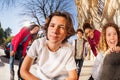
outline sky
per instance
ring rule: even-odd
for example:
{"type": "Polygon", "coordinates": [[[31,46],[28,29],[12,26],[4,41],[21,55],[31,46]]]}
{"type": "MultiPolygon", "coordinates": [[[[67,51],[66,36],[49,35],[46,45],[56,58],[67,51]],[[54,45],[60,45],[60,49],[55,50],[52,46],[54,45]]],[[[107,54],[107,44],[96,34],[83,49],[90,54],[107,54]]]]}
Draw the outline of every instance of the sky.
{"type": "Polygon", "coordinates": [[[20,14],[22,10],[22,8],[17,6],[9,8],[6,8],[2,9],[0,13],[0,20],[2,27],[4,30],[9,27],[12,29],[12,35],[14,35],[19,32],[20,28],[21,29],[24,22],[23,21],[27,20],[27,17],[23,16],[20,15],[20,14]]]}
{"type": "MultiPolygon", "coordinates": [[[[20,6],[12,6],[10,7],[1,9],[0,12],[0,20],[2,27],[4,30],[9,27],[12,29],[12,34],[11,35],[13,36],[19,32],[19,31],[22,27],[25,22],[30,20],[30,18],[25,16],[20,15],[23,10],[24,9],[20,6]]],[[[76,12],[77,8],[76,9],[75,4],[75,3],[71,1],[73,0],[65,0],[67,1],[63,1],[67,3],[69,2],[71,9],[67,9],[69,13],[70,12],[72,15],[73,13],[74,22],[73,21],[75,29],[76,29],[77,25],[77,20],[74,16],[76,16],[76,12]]],[[[2,7],[1,4],[0,7],[2,7]]]]}

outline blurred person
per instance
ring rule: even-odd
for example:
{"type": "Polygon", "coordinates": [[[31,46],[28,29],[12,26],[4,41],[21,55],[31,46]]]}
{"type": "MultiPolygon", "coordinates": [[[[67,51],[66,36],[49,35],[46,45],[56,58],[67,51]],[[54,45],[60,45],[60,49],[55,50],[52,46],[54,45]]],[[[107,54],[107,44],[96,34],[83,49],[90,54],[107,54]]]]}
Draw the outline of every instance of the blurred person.
{"type": "Polygon", "coordinates": [[[74,40],[73,45],[75,49],[75,61],[77,66],[78,78],[80,75],[81,69],[83,65],[83,62],[88,52],[87,42],[88,41],[84,39],[83,36],[83,30],[81,29],[77,29],[76,33],[77,37],[78,38],[74,40]]]}
{"type": "MultiPolygon", "coordinates": [[[[89,80],[119,80],[120,78],[118,79],[119,75],[120,77],[119,72],[117,72],[117,69],[118,69],[116,64],[118,64],[118,62],[120,66],[119,59],[120,61],[120,46],[119,48],[120,44],[120,33],[117,25],[113,23],[108,23],[103,26],[100,38],[100,41],[98,47],[99,52],[97,56],[96,57],[94,64],[91,78],[89,80]],[[115,68],[117,68],[116,71],[115,68]],[[107,60],[107,64],[106,62],[107,60]],[[112,67],[113,66],[115,67],[112,67]]],[[[119,70],[120,72],[120,69],[119,70]]]]}
{"type": "Polygon", "coordinates": [[[21,78],[19,73],[20,69],[20,67],[24,58],[26,55],[26,51],[29,41],[33,39],[32,38],[36,35],[37,35],[38,32],[40,28],[39,25],[35,24],[36,23],[31,23],[29,27],[26,27],[26,26],[21,29],[13,38],[11,42],[10,49],[10,57],[9,61],[10,67],[10,80],[14,80],[14,74],[15,76],[14,71],[14,63],[15,55],[17,54],[18,55],[19,63],[18,75],[18,79],[20,79],[21,78]]]}
{"type": "Polygon", "coordinates": [[[21,73],[23,79],[28,80],[77,80],[77,73],[76,66],[74,58],[74,52],[71,45],[68,43],[67,39],[73,35],[75,34],[75,32],[73,26],[72,20],[69,14],[70,13],[64,12],[55,12],[48,16],[48,18],[46,20],[45,25],[46,37],[41,38],[34,41],[29,50],[23,62],[20,73],[21,73]],[[32,67],[33,62],[36,57],[37,57],[37,61],[36,61],[37,66],[36,75],[32,75],[34,74],[29,72],[31,65],[32,67]]]}
{"type": "Polygon", "coordinates": [[[83,25],[83,29],[89,43],[92,51],[95,57],[96,55],[97,57],[97,47],[99,42],[100,36],[100,31],[97,30],[92,28],[90,24],[91,23],[85,22],[83,25]]]}

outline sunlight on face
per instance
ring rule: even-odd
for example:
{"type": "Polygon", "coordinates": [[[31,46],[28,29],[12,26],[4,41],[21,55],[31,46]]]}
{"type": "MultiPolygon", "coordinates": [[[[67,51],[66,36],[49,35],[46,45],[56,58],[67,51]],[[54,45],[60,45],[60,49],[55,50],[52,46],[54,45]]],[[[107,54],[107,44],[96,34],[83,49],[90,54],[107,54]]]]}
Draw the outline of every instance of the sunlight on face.
{"type": "Polygon", "coordinates": [[[115,29],[116,28],[110,27],[109,26],[106,30],[106,41],[108,45],[109,48],[115,47],[117,45],[118,41],[118,35],[115,29]]]}
{"type": "Polygon", "coordinates": [[[52,17],[52,18],[49,25],[48,30],[48,34],[47,32],[48,39],[52,42],[60,42],[60,43],[65,39],[67,31],[66,30],[66,19],[63,17],[59,16],[56,16],[52,17]]]}

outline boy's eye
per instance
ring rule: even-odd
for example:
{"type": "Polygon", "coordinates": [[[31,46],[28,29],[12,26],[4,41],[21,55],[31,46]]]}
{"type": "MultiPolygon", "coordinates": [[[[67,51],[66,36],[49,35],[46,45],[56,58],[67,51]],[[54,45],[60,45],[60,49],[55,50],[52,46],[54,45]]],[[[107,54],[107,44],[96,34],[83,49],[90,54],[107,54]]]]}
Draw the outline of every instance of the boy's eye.
{"type": "Polygon", "coordinates": [[[58,28],[65,29],[65,26],[58,26],[60,27],[58,28]]]}
{"type": "Polygon", "coordinates": [[[54,27],[54,25],[49,25],[50,27],[54,27]]]}

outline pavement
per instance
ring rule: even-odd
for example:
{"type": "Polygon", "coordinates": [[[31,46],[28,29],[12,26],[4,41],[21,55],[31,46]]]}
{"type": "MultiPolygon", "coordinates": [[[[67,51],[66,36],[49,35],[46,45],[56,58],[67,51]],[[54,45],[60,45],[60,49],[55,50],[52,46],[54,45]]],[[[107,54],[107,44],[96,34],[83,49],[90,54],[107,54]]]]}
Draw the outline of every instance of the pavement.
{"type": "Polygon", "coordinates": [[[93,65],[94,61],[92,60],[85,60],[83,64],[83,66],[81,70],[81,74],[80,75],[79,80],[88,80],[91,75],[93,65]]]}
{"type": "MultiPolygon", "coordinates": [[[[4,50],[2,49],[0,49],[0,80],[10,80],[10,76],[9,65],[9,58],[6,57],[4,53],[4,50]]],[[[89,76],[90,77],[93,64],[93,61],[89,60],[85,60],[83,64],[82,71],[81,69],[81,74],[79,78],[79,80],[88,80],[89,76]]],[[[15,64],[14,68],[15,72],[15,80],[18,80],[17,74],[18,66],[19,61],[17,60],[15,60],[15,64]]],[[[32,72],[33,70],[33,73],[35,68],[33,64],[31,71],[32,72]]]]}

